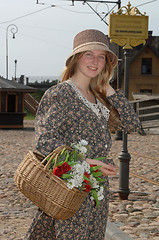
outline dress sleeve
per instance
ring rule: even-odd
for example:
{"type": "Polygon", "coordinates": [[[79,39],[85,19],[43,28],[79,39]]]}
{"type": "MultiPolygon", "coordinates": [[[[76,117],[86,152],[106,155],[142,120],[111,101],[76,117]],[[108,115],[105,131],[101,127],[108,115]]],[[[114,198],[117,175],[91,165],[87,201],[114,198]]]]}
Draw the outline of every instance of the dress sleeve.
{"type": "Polygon", "coordinates": [[[119,126],[118,130],[123,130],[126,132],[137,132],[140,134],[144,134],[140,121],[138,116],[135,112],[132,106],[124,95],[122,91],[122,90],[117,89],[114,94],[108,97],[107,98],[111,105],[116,108],[118,112],[120,117],[119,126]]]}
{"type": "Polygon", "coordinates": [[[63,130],[62,130],[66,120],[67,116],[67,110],[68,106],[66,102],[67,102],[67,99],[62,92],[58,92],[51,88],[45,93],[39,105],[35,120],[35,131],[36,149],[40,152],[45,155],[47,155],[56,148],[61,145],[65,144],[64,141],[64,135],[63,130]]]}

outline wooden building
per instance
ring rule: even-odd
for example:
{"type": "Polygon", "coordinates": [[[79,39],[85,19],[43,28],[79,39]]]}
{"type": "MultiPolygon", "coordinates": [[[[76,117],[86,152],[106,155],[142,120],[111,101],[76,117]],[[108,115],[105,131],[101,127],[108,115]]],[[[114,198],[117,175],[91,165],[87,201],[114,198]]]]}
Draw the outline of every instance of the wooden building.
{"type": "Polygon", "coordinates": [[[5,79],[1,77],[0,78],[0,128],[23,128],[23,120],[25,115],[24,110],[24,97],[25,93],[37,92],[36,91],[36,89],[19,83],[5,79]]]}
{"type": "Polygon", "coordinates": [[[133,94],[137,93],[144,94],[152,95],[154,96],[159,95],[159,55],[156,49],[148,42],[146,42],[148,43],[144,46],[137,52],[133,56],[130,61],[130,65],[129,86],[129,99],[133,101],[133,94]]]}
{"type": "MultiPolygon", "coordinates": [[[[145,94],[153,96],[159,95],[159,36],[152,36],[152,31],[149,31],[149,35],[145,45],[140,45],[130,50],[129,57],[130,57],[129,76],[129,100],[134,100],[133,96],[136,95],[145,95],[145,94]]],[[[124,51],[122,47],[120,47],[120,56],[119,55],[119,48],[116,44],[112,43],[113,44],[110,44],[111,49],[119,56],[120,60],[119,60],[117,68],[116,67],[115,72],[113,80],[113,86],[115,87],[119,87],[117,86],[120,85],[122,89],[124,89],[124,51]],[[121,80],[119,85],[117,80],[121,80]]]]}

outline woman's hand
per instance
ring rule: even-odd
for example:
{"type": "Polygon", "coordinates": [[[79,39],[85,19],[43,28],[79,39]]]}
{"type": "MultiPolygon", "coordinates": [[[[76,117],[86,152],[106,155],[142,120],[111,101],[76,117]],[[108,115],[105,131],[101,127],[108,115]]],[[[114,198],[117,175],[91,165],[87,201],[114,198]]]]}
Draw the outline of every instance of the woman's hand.
{"type": "Polygon", "coordinates": [[[111,163],[106,164],[101,161],[93,159],[87,158],[86,159],[87,163],[91,165],[103,166],[100,168],[100,169],[104,177],[105,176],[112,175],[116,175],[116,168],[110,164],[111,163]]]}
{"type": "Polygon", "coordinates": [[[106,96],[108,97],[114,94],[115,92],[115,91],[108,82],[106,88],[106,96]]]}

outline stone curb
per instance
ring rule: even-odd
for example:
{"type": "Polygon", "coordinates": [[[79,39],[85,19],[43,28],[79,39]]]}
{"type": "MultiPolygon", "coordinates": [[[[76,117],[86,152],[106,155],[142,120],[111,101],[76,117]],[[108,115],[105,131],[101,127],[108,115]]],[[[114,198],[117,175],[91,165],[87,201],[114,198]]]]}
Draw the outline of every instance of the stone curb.
{"type": "Polygon", "coordinates": [[[129,235],[125,233],[116,226],[117,225],[113,223],[108,221],[107,223],[107,227],[106,231],[105,240],[133,240],[129,235]]]}

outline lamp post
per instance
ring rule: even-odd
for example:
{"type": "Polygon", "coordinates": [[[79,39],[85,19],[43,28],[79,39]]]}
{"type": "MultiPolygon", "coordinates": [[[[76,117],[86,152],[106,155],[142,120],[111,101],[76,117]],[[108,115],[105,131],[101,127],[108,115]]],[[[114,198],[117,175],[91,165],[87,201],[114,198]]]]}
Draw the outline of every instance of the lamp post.
{"type": "MultiPolygon", "coordinates": [[[[123,147],[121,152],[118,157],[120,161],[120,165],[119,184],[119,198],[122,200],[127,200],[130,192],[129,185],[129,164],[131,157],[128,151],[127,146],[127,133],[125,132],[123,132],[123,147]]],[[[130,59],[129,52],[130,54],[130,49],[125,49],[124,56],[124,89],[125,97],[128,98],[129,96],[129,73],[130,59]]]]}
{"type": "Polygon", "coordinates": [[[13,61],[15,62],[15,82],[16,80],[16,74],[17,64],[17,60],[13,61]]]}
{"type": "Polygon", "coordinates": [[[8,32],[10,28],[12,35],[13,33],[13,37],[11,38],[15,39],[15,35],[18,31],[18,27],[14,24],[11,24],[7,27],[6,32],[6,79],[8,79],[8,32]]]}

